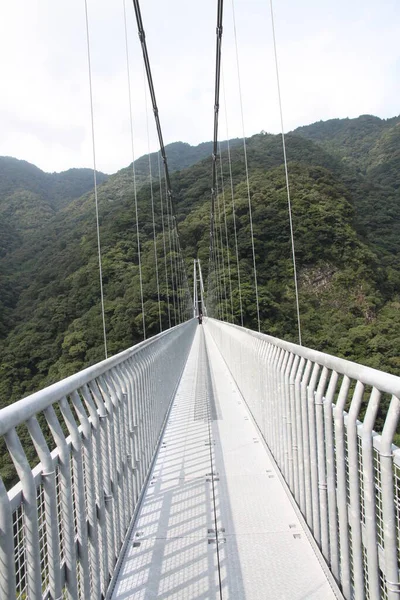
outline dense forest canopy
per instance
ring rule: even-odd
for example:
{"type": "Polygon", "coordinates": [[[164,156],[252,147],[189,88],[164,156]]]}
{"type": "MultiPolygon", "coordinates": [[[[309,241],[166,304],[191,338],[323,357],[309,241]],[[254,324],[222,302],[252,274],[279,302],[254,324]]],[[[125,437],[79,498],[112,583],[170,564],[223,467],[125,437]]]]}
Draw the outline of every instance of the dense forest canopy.
{"type": "MultiPolygon", "coordinates": [[[[287,135],[287,143],[304,344],[400,375],[400,268],[397,263],[400,250],[400,221],[398,207],[400,196],[400,117],[384,120],[367,115],[354,119],[337,119],[300,128],[287,135]]],[[[0,157],[0,406],[4,405],[103,358],[92,171],[75,168],[61,174],[46,174],[27,162],[0,157]]],[[[262,133],[247,139],[262,331],[295,341],[297,331],[286,192],[280,137],[262,133]]],[[[106,317],[110,354],[115,353],[143,339],[132,168],[128,167],[111,176],[98,174],[100,220],[106,317]]],[[[200,258],[207,278],[210,198],[211,142],[192,147],[179,141],[167,147],[181,242],[190,277],[193,258],[200,258]]],[[[245,325],[255,327],[256,321],[243,146],[238,140],[231,140],[232,199],[226,141],[221,143],[222,178],[219,182],[220,213],[217,217],[217,228],[223,225],[222,205],[226,206],[234,320],[239,323],[239,304],[233,232],[232,201],[236,207],[239,259],[245,325]]],[[[150,156],[153,180],[150,188],[149,159],[141,156],[136,162],[146,324],[148,336],[159,331],[151,209],[151,191],[155,202],[159,265],[164,264],[157,152],[150,156]]],[[[167,305],[168,301],[165,274],[160,268],[162,324],[168,326],[167,305]]],[[[225,258],[221,279],[228,281],[227,248],[223,250],[225,258]]],[[[230,299],[222,299],[223,309],[231,311],[230,299]]]]}

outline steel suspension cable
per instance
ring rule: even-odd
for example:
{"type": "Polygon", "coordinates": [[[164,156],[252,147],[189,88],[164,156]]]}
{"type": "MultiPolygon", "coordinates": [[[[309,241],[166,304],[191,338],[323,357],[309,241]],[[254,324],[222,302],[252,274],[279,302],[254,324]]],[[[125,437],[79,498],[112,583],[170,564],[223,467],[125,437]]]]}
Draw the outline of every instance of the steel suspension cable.
{"type": "Polygon", "coordinates": [[[281,131],[284,162],[287,195],[290,230],[293,267],[294,271],[294,280],[296,303],[298,330],[299,344],[302,345],[301,325],[299,299],[295,247],[291,202],[289,181],[288,170],[286,148],[284,129],[283,112],[282,106],[280,84],[279,69],[275,31],[274,13],[272,0],[270,0],[271,21],[272,29],[275,64],[277,86],[279,106],[280,115],[281,131]]]}
{"type": "Polygon", "coordinates": [[[160,155],[160,151],[157,154],[158,167],[158,171],[160,191],[160,206],[161,212],[162,232],[163,246],[164,258],[165,278],[166,286],[167,306],[169,329],[171,326],[171,321],[170,306],[169,293],[168,272],[166,247],[165,232],[164,209],[163,198],[162,179],[161,174],[160,155]]]}
{"type": "Polygon", "coordinates": [[[172,208],[171,197],[172,196],[168,195],[168,199],[171,218],[172,226],[172,254],[174,263],[175,279],[175,285],[176,305],[179,323],[181,321],[180,291],[179,275],[178,254],[178,250],[176,230],[176,220],[172,212],[172,208]]]}
{"type": "Polygon", "coordinates": [[[155,218],[154,202],[153,183],[152,168],[151,164],[150,141],[147,99],[146,84],[144,81],[145,103],[146,124],[147,132],[148,154],[149,178],[151,201],[152,221],[153,233],[154,255],[155,262],[156,280],[157,294],[158,302],[159,322],[160,332],[162,331],[162,327],[161,304],[160,295],[159,276],[158,267],[157,244],[155,218]]]}
{"type": "Polygon", "coordinates": [[[217,177],[217,165],[218,139],[219,96],[220,90],[221,55],[223,24],[223,0],[218,0],[217,11],[216,44],[215,77],[214,115],[213,153],[212,156],[212,180],[211,197],[210,220],[210,261],[212,259],[214,248],[214,236],[216,231],[215,224],[215,208],[217,177]]]}
{"type": "Polygon", "coordinates": [[[232,7],[233,21],[234,35],[238,81],[238,86],[242,126],[243,146],[245,163],[246,179],[247,190],[250,227],[251,241],[253,262],[254,282],[256,301],[258,328],[259,332],[261,329],[258,291],[257,272],[255,252],[254,237],[252,213],[251,193],[250,192],[247,152],[247,148],[245,134],[243,107],[242,92],[240,71],[238,47],[236,26],[236,22],[234,0],[232,0],[232,7]]]}
{"type": "Polygon", "coordinates": [[[231,314],[232,324],[234,321],[233,305],[232,290],[231,269],[230,262],[230,250],[228,234],[227,221],[226,211],[225,190],[222,159],[221,144],[219,143],[220,170],[221,184],[222,193],[223,209],[224,222],[225,238],[227,258],[228,275],[229,283],[229,290],[231,310],[231,314]]]}
{"type": "Polygon", "coordinates": [[[171,277],[171,291],[173,307],[174,324],[177,325],[176,314],[176,302],[175,295],[176,287],[175,283],[174,266],[174,262],[172,252],[172,247],[171,224],[171,217],[169,211],[169,198],[166,181],[165,184],[165,201],[167,222],[168,234],[168,243],[170,263],[171,277]]]}
{"type": "Polygon", "coordinates": [[[140,294],[142,315],[143,338],[146,339],[145,313],[144,306],[143,283],[142,276],[141,253],[140,238],[138,212],[137,189],[135,162],[134,133],[132,107],[131,81],[130,76],[130,67],[129,50],[127,30],[126,0],[123,0],[124,20],[125,42],[127,73],[129,108],[130,128],[132,163],[132,170],[134,190],[134,197],[135,217],[137,248],[138,257],[139,279],[140,294]]]}
{"type": "Polygon", "coordinates": [[[177,240],[178,255],[179,277],[179,294],[180,304],[181,318],[184,322],[186,312],[184,307],[184,303],[183,292],[185,284],[185,278],[184,273],[185,267],[182,254],[182,250],[180,244],[180,240],[177,234],[176,242],[177,240]]]}
{"type": "Polygon", "coordinates": [[[179,292],[182,320],[184,322],[186,313],[185,304],[184,299],[185,301],[185,294],[184,290],[185,282],[184,272],[185,266],[182,255],[181,250],[180,243],[178,238],[179,259],[180,275],[180,294],[179,292]]]}
{"type": "Polygon", "coordinates": [[[240,318],[241,325],[243,328],[243,312],[242,299],[241,282],[239,258],[238,244],[237,235],[236,212],[235,206],[234,191],[232,169],[231,155],[229,137],[228,119],[226,98],[224,76],[222,68],[222,85],[224,105],[225,119],[227,143],[227,148],[229,171],[230,185],[232,205],[232,212],[234,233],[236,262],[238,283],[240,318]]]}
{"type": "Polygon", "coordinates": [[[156,125],[160,148],[161,155],[163,160],[165,179],[169,200],[171,207],[171,214],[173,218],[177,237],[179,238],[178,226],[175,214],[175,210],[173,202],[173,197],[169,172],[162,132],[155,92],[147,46],[145,33],[141,13],[139,0],[133,0],[133,4],[138,28],[139,39],[141,44],[143,57],[153,111],[156,125]]]}
{"type": "Polygon", "coordinates": [[[94,185],[95,207],[96,221],[97,243],[98,256],[99,274],[100,287],[101,309],[103,331],[104,351],[106,360],[108,356],[107,347],[107,340],[105,314],[103,284],[102,267],[101,246],[100,233],[99,218],[98,201],[96,169],[96,152],[95,137],[94,114],[93,103],[92,80],[91,60],[89,24],[87,0],[84,0],[85,14],[87,51],[89,90],[90,102],[91,124],[92,146],[93,170],[94,185]]]}
{"type": "Polygon", "coordinates": [[[222,265],[222,279],[221,288],[224,292],[225,312],[227,322],[228,320],[228,307],[227,292],[225,270],[225,262],[223,248],[223,238],[222,231],[221,216],[219,195],[218,176],[216,182],[216,199],[217,201],[216,206],[218,215],[219,231],[219,237],[221,253],[221,258],[219,262],[221,270],[222,265]]]}

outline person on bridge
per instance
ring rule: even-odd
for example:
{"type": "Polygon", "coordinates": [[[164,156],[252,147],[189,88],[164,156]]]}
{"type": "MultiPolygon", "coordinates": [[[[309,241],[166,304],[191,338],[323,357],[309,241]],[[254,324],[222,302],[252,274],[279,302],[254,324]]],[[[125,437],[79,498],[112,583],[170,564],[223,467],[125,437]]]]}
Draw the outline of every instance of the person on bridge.
{"type": "Polygon", "coordinates": [[[202,323],[203,316],[201,312],[200,312],[198,316],[198,321],[200,326],[202,323]]]}

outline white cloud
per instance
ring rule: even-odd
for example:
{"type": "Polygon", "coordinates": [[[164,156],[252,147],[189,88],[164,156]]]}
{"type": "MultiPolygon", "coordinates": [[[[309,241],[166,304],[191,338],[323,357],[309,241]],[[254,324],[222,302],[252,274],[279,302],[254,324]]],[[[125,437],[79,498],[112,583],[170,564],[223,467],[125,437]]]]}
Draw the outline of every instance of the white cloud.
{"type": "MultiPolygon", "coordinates": [[[[49,171],[92,165],[88,80],[83,0],[62,3],[51,0],[22,0],[2,5],[0,12],[0,54],[7,59],[0,62],[0,153],[28,160],[49,171]]],[[[400,25],[397,0],[364,0],[328,2],[286,0],[275,4],[275,13],[285,125],[286,130],[321,119],[371,113],[385,118],[398,113],[400,49],[400,25]]],[[[216,2],[211,0],[195,3],[185,0],[147,1],[141,5],[165,143],[179,140],[197,143],[211,139],[213,117],[216,2]]],[[[98,169],[113,172],[131,162],[129,121],[122,0],[88,0],[90,23],[97,163],[98,169]]],[[[263,130],[274,132],[280,131],[268,0],[235,0],[246,135],[263,130]]],[[[131,1],[127,1],[136,156],[148,151],[142,60],[131,1]]],[[[242,132],[232,25],[232,10],[229,0],[224,9],[223,59],[230,136],[240,136],[242,132]]],[[[158,149],[152,114],[149,108],[150,149],[158,149]]],[[[221,97],[220,138],[225,137],[224,109],[221,97]]]]}

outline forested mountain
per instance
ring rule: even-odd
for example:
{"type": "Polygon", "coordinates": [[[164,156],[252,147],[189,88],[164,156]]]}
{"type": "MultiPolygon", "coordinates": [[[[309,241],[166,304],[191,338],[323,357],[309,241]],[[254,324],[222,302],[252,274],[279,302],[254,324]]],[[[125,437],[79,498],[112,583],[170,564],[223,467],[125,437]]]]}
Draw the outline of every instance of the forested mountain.
{"type": "MultiPolygon", "coordinates": [[[[46,173],[28,162],[9,157],[0,157],[0,256],[19,246],[30,233],[34,233],[46,225],[48,220],[73,199],[79,197],[94,187],[93,170],[89,169],[72,169],[59,173],[46,173]]],[[[107,179],[107,175],[97,172],[97,182],[102,183],[107,179]]]]}
{"type": "MultiPolygon", "coordinates": [[[[0,157],[0,201],[2,205],[7,198],[14,193],[23,190],[33,193],[47,201],[52,208],[56,210],[66,205],[69,200],[79,197],[93,188],[93,170],[85,168],[73,169],[58,173],[46,173],[28,162],[10,157],[0,157]]],[[[108,177],[103,173],[97,172],[98,183],[104,182],[108,177]]]]}
{"type": "Polygon", "coordinates": [[[399,193],[400,187],[400,116],[385,120],[369,115],[364,115],[356,119],[335,119],[298,128],[293,133],[312,141],[340,161],[341,175],[347,182],[352,191],[354,202],[357,208],[355,216],[358,229],[369,241],[381,250],[390,252],[385,259],[393,264],[400,249],[399,193]]]}
{"type": "MultiPolygon", "coordinates": [[[[0,157],[0,256],[4,256],[9,250],[20,245],[25,234],[36,231],[43,226],[47,226],[47,221],[59,210],[67,206],[71,200],[79,198],[94,187],[93,170],[85,168],[68,170],[60,173],[46,173],[28,162],[10,157],[0,157]]],[[[178,171],[189,167],[210,155],[212,151],[212,142],[207,142],[194,146],[181,142],[175,142],[166,146],[170,172],[178,171]]],[[[163,169],[162,161],[159,160],[159,153],[155,152],[138,158],[135,162],[136,181],[139,188],[144,184],[149,183],[149,157],[153,180],[158,180],[159,168],[163,169]]],[[[133,192],[132,165],[119,171],[120,183],[123,187],[123,195],[127,186],[133,192]]],[[[108,179],[108,175],[97,171],[97,183],[101,184],[108,179]]],[[[232,146],[239,140],[231,140],[232,146]]]]}
{"type": "Polygon", "coordinates": [[[297,128],[293,133],[320,144],[328,151],[340,157],[344,162],[348,162],[365,174],[374,169],[379,163],[384,162],[390,157],[384,152],[381,157],[377,157],[377,151],[387,137],[394,133],[399,135],[400,116],[384,120],[371,115],[363,115],[354,119],[332,119],[325,122],[321,121],[307,126],[297,128]]]}
{"type": "MultiPolygon", "coordinates": [[[[287,142],[304,344],[400,374],[400,270],[398,266],[400,222],[397,208],[399,200],[399,118],[383,121],[373,116],[350,120],[336,120],[301,128],[287,136],[287,142]]],[[[62,195],[44,196],[39,170],[25,162],[26,169],[20,185],[16,175],[0,183],[0,211],[18,214],[19,223],[26,223],[23,237],[15,245],[12,226],[0,221],[3,254],[0,260],[0,405],[5,404],[103,358],[94,200],[92,191],[63,204],[62,195]],[[37,207],[29,213],[23,206],[37,207]]],[[[247,139],[262,326],[263,331],[296,341],[296,319],[286,194],[280,137],[261,133],[247,139]]],[[[99,201],[106,318],[110,354],[115,353],[142,339],[141,313],[132,170],[129,166],[99,185],[99,201]]],[[[205,277],[208,261],[211,157],[201,159],[212,150],[210,143],[193,148],[180,142],[166,147],[173,173],[171,177],[181,241],[190,277],[193,257],[201,258],[205,277]]],[[[245,325],[254,327],[256,322],[243,146],[235,140],[231,150],[245,325]]],[[[158,309],[154,270],[154,255],[148,163],[148,156],[136,160],[146,322],[148,336],[158,331],[158,309]]],[[[235,321],[240,320],[233,232],[232,201],[226,143],[222,143],[222,178],[218,179],[220,212],[226,203],[235,321]]],[[[162,300],[161,305],[164,327],[168,322],[159,190],[153,181],[162,300]]],[[[157,154],[151,155],[153,179],[158,177],[158,162],[157,154]]],[[[72,189],[78,184],[62,174],[63,185],[72,189]]],[[[225,249],[225,270],[218,275],[228,281],[225,249]]]]}

